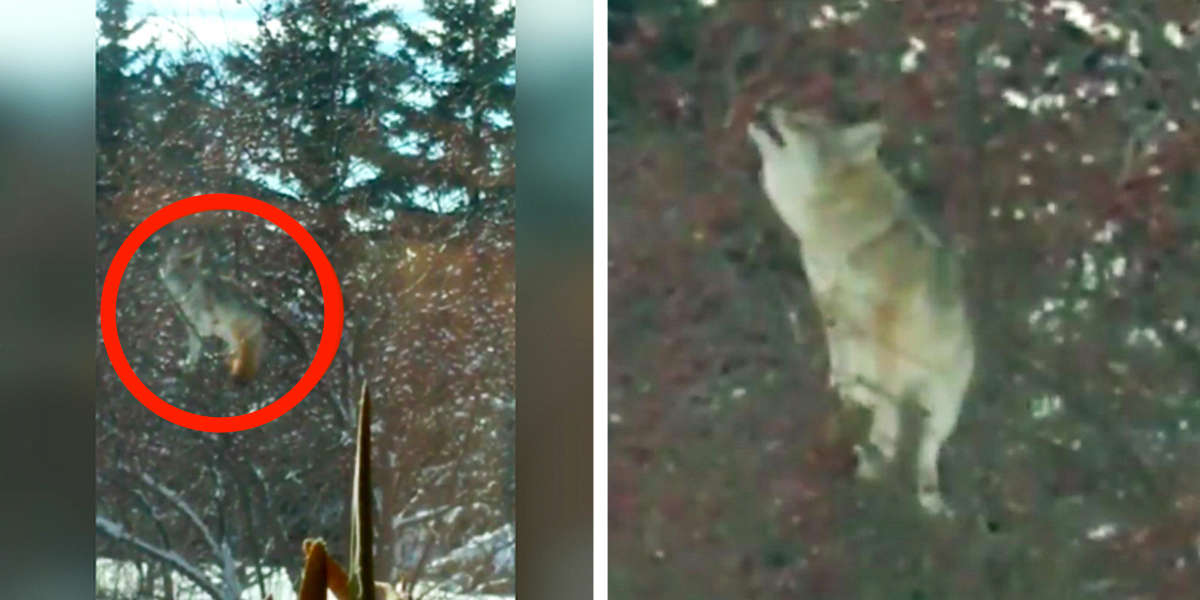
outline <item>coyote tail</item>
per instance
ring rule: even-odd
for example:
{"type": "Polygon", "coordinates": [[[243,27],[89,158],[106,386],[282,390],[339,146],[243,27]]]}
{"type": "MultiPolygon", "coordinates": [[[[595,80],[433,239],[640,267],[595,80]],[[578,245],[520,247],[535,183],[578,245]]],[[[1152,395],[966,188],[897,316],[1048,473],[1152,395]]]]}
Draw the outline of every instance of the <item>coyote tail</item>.
{"type": "Polygon", "coordinates": [[[254,378],[258,371],[260,356],[259,336],[252,332],[240,336],[235,351],[230,358],[230,375],[236,383],[244,385],[254,378]]]}

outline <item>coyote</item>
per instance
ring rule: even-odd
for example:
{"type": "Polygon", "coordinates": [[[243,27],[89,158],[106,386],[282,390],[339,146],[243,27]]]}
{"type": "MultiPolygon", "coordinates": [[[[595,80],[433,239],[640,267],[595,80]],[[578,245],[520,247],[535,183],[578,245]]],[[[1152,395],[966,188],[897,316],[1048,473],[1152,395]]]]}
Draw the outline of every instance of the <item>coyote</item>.
{"type": "Polygon", "coordinates": [[[158,272],[168,292],[178,307],[188,327],[188,354],[184,361],[184,366],[194,366],[201,352],[203,338],[219,337],[225,344],[230,375],[235,382],[242,384],[249,382],[256,374],[263,349],[264,340],[262,315],[243,296],[219,279],[204,270],[202,262],[203,252],[199,249],[184,253],[176,246],[168,251],[158,272]]]}
{"type": "Polygon", "coordinates": [[[919,503],[930,513],[950,513],[939,490],[937,467],[939,449],[955,427],[974,365],[974,344],[966,311],[957,257],[913,211],[906,193],[878,161],[877,152],[885,128],[877,121],[839,127],[810,112],[773,105],[761,107],[747,131],[762,158],[761,183],[771,204],[802,243],[802,262],[824,325],[830,360],[830,384],[844,400],[865,406],[873,415],[869,438],[878,456],[856,446],[859,478],[877,478],[882,465],[895,457],[900,431],[900,407],[911,398],[923,409],[923,426],[917,449],[917,490],[919,503]]]}

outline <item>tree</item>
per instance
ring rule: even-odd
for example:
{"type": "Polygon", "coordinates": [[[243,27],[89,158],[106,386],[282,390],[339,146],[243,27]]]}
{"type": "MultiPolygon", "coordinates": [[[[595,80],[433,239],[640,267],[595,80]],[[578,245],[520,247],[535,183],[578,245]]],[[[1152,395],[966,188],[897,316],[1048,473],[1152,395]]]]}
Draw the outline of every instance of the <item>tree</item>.
{"type": "Polygon", "coordinates": [[[648,1],[626,4],[610,44],[611,412],[611,572],[614,597],[783,596],[882,598],[993,595],[1043,598],[1103,595],[1189,596],[1200,578],[1184,549],[1197,521],[1200,492],[1187,474],[1197,455],[1198,339],[1188,298],[1195,293],[1197,156],[1194,110],[1200,103],[1194,6],[1183,3],[910,3],[720,2],[712,6],[648,1]],[[836,398],[824,387],[825,347],[794,242],[763,199],[743,129],[760,99],[785,94],[844,122],[879,117],[890,128],[882,156],[924,211],[936,217],[965,259],[981,363],[943,465],[951,501],[970,517],[940,525],[917,517],[893,482],[874,487],[849,483],[856,426],[838,428],[836,398]]]}
{"type": "Polygon", "coordinates": [[[414,113],[412,123],[418,133],[418,155],[428,162],[429,169],[423,182],[435,203],[513,214],[513,154],[515,147],[512,114],[515,98],[515,54],[514,31],[515,3],[502,0],[471,0],[465,1],[427,0],[424,8],[435,24],[421,28],[409,24],[404,29],[408,59],[418,67],[419,78],[414,91],[429,98],[414,113]]]}
{"type": "Polygon", "coordinates": [[[138,136],[138,115],[136,109],[147,90],[146,69],[138,69],[138,62],[152,56],[153,47],[138,51],[129,47],[130,38],[140,28],[140,24],[129,22],[129,0],[104,0],[96,7],[100,30],[96,50],[97,166],[97,195],[101,210],[109,210],[115,194],[118,181],[127,181],[133,178],[132,153],[128,151],[129,143],[138,136]]]}
{"type": "MultiPolygon", "coordinates": [[[[185,196],[214,190],[250,195],[281,207],[313,233],[338,273],[346,305],[345,329],[335,362],[309,397],[285,416],[260,428],[232,435],[193,433],[159,419],[131,398],[97,347],[97,552],[104,559],[143,564],[136,597],[168,597],[186,585],[212,597],[232,597],[252,587],[263,597],[286,568],[296,577],[295,550],[300,539],[317,534],[344,548],[345,489],[349,480],[353,390],[369,380],[378,393],[380,576],[418,575],[444,587],[448,570],[467,572],[455,548],[512,525],[511,426],[514,410],[513,228],[512,211],[438,213],[419,201],[421,185],[467,195],[452,183],[437,183],[427,162],[406,149],[405,135],[426,105],[399,92],[417,88],[404,44],[389,50],[388,32],[402,27],[396,14],[358,1],[274,4],[260,12],[258,38],[233,48],[187,48],[179,53],[99,44],[96,57],[104,82],[98,100],[99,178],[111,208],[98,211],[98,282],[121,241],[150,212],[185,196]]],[[[249,215],[202,213],[173,224],[146,242],[124,273],[116,316],[124,349],[139,377],[165,399],[193,413],[244,414],[284,394],[307,367],[323,325],[322,298],[313,272],[300,250],[272,227],[249,215]],[[180,244],[207,248],[204,269],[258,304],[268,318],[268,356],[259,375],[243,389],[229,384],[211,343],[194,371],[180,370],[186,327],[157,277],[163,249],[180,244]]],[[[511,566],[507,575],[486,570],[452,582],[455,587],[512,592],[511,566]]],[[[109,31],[130,31],[127,12],[114,11],[101,19],[109,31]]],[[[497,171],[512,173],[511,154],[496,153],[497,171]]]]}
{"type": "Polygon", "coordinates": [[[414,166],[391,147],[406,129],[399,88],[411,72],[411,67],[395,55],[380,50],[378,41],[402,26],[395,11],[374,8],[358,0],[324,0],[320,2],[287,1],[273,6],[259,18],[259,38],[230,55],[224,63],[233,78],[228,101],[237,106],[235,126],[246,149],[244,158],[259,175],[276,178],[288,185],[290,194],[316,203],[344,205],[353,197],[368,206],[406,206],[414,166]]]}

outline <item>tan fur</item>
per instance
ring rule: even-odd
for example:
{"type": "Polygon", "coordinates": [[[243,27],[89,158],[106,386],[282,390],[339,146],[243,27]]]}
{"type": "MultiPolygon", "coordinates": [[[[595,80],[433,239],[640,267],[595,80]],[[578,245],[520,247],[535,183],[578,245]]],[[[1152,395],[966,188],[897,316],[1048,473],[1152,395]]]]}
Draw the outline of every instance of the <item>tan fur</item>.
{"type": "Polygon", "coordinates": [[[218,337],[226,344],[226,359],[231,377],[236,383],[246,384],[257,374],[263,354],[264,338],[264,323],[261,313],[236,290],[203,269],[201,251],[183,253],[176,247],[168,251],[160,270],[160,276],[187,323],[189,352],[184,361],[185,365],[194,365],[198,359],[202,348],[202,338],[218,337]]]}
{"type": "MultiPolygon", "coordinates": [[[[917,480],[919,502],[930,512],[947,512],[938,487],[937,458],[941,445],[953,430],[974,364],[974,346],[962,296],[957,258],[912,210],[906,194],[875,157],[884,128],[876,122],[837,127],[809,112],[773,106],[748,126],[748,132],[762,157],[762,183],[769,200],[801,242],[803,263],[825,328],[830,357],[830,382],[844,399],[866,406],[874,415],[869,439],[887,462],[894,458],[900,431],[899,405],[910,398],[926,412],[918,450],[917,480]]],[[[859,476],[876,477],[881,466],[860,450],[859,476]]]]}

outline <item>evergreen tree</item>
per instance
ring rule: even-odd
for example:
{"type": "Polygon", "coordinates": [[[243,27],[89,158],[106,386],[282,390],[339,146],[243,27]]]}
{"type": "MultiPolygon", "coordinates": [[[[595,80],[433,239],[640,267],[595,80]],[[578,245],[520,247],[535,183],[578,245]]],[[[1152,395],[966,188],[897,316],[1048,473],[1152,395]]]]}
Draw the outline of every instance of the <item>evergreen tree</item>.
{"type": "Polygon", "coordinates": [[[143,54],[129,48],[129,39],[141,25],[129,23],[129,0],[101,0],[97,7],[97,18],[99,22],[99,34],[96,51],[96,144],[97,198],[104,207],[112,200],[112,193],[128,179],[130,171],[130,153],[122,151],[128,144],[134,133],[137,121],[134,109],[143,90],[136,75],[131,73],[134,64],[143,54]]]}
{"type": "Polygon", "coordinates": [[[319,203],[344,204],[352,197],[379,207],[406,198],[413,165],[392,148],[391,141],[398,137],[403,121],[398,90],[411,71],[401,58],[381,51],[379,41],[401,26],[393,10],[371,8],[364,2],[353,0],[328,0],[305,2],[292,0],[273,7],[259,19],[259,38],[230,55],[225,63],[235,82],[230,98],[241,107],[235,116],[249,165],[255,170],[295,186],[295,193],[319,203]]]}
{"type": "Polygon", "coordinates": [[[420,30],[410,26],[406,28],[407,50],[414,64],[419,66],[421,92],[429,98],[429,103],[415,116],[413,124],[421,131],[420,154],[428,163],[424,181],[434,199],[445,207],[464,206],[477,210],[484,207],[512,214],[514,189],[513,172],[515,140],[512,122],[515,93],[514,3],[494,0],[426,0],[424,9],[437,26],[420,30]]]}
{"type": "Polygon", "coordinates": [[[142,22],[130,23],[128,0],[109,0],[99,5],[100,36],[96,52],[97,197],[102,210],[117,209],[128,215],[146,212],[184,195],[228,186],[237,167],[234,160],[215,160],[222,155],[223,123],[217,103],[218,80],[212,65],[194,51],[169,56],[154,43],[135,49],[130,46],[130,38],[142,27],[142,22]]]}

